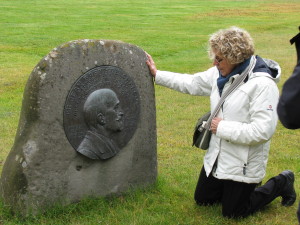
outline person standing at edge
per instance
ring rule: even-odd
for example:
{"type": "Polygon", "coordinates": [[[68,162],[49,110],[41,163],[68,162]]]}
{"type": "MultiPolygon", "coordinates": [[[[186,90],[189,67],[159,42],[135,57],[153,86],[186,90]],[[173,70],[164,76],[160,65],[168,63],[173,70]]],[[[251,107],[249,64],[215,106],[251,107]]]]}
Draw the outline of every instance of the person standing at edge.
{"type": "Polygon", "coordinates": [[[211,35],[209,42],[209,54],[214,66],[206,71],[190,75],[157,70],[152,57],[146,53],[148,58],[146,62],[152,75],[155,79],[155,83],[187,94],[205,96],[210,96],[211,111],[213,111],[221,96],[228,88],[235,78],[241,74],[254,59],[255,66],[241,86],[240,86],[226,98],[221,109],[218,114],[213,120],[211,126],[212,135],[209,147],[204,157],[204,164],[201,170],[194,196],[196,203],[200,205],[209,205],[221,202],[223,216],[233,218],[245,217],[255,212],[278,197],[282,197],[282,205],[289,206],[295,202],[296,196],[294,188],[294,172],[287,170],[272,178],[263,186],[258,186],[266,174],[266,168],[271,137],[275,131],[278,119],[276,111],[279,93],[276,83],[279,79],[281,71],[280,66],[272,60],[265,60],[258,56],[254,56],[254,44],[252,38],[246,30],[236,27],[222,29],[211,35]]]}
{"type": "MultiPolygon", "coordinates": [[[[297,64],[294,69],[293,73],[291,76],[284,84],[277,108],[277,112],[280,120],[282,122],[283,126],[289,129],[300,129],[300,117],[299,119],[300,111],[300,55],[300,33],[299,33],[290,40],[291,44],[295,43],[297,52],[297,64]]],[[[299,204],[297,214],[298,220],[300,225],[300,202],[299,204]]],[[[300,31],[300,25],[299,28],[300,31]]]]}

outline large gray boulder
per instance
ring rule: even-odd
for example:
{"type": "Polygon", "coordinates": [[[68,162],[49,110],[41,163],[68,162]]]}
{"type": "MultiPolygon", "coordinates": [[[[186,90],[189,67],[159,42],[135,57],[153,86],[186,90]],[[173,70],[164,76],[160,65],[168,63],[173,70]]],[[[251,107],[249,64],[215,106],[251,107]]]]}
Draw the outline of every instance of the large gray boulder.
{"type": "Polygon", "coordinates": [[[146,64],[146,56],[143,50],[133,45],[116,41],[104,40],[79,40],[66,43],[54,49],[38,63],[32,72],[25,88],[19,124],[14,144],[4,164],[1,179],[1,189],[3,201],[15,211],[23,215],[34,214],[42,212],[56,204],[69,204],[87,197],[96,197],[122,193],[134,188],[146,186],[155,182],[157,174],[156,135],[156,123],[155,100],[153,82],[146,64]],[[98,107],[100,100],[107,100],[104,106],[117,103],[119,108],[110,111],[119,118],[113,120],[116,124],[109,127],[108,116],[107,112],[89,110],[93,106],[98,107]],[[96,136],[103,136],[102,140],[108,140],[96,144],[88,134],[96,136]],[[95,100],[86,100],[93,93],[97,96],[95,100]],[[104,92],[112,97],[102,97],[99,92],[104,92]],[[110,147],[102,148],[105,144],[110,147]],[[104,133],[99,134],[101,129],[104,133]]]}

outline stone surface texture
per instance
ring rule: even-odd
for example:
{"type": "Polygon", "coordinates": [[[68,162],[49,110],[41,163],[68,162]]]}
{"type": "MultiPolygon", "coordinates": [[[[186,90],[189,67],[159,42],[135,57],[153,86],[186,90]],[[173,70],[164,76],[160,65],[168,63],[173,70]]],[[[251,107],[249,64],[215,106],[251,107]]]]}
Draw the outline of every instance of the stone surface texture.
{"type": "Polygon", "coordinates": [[[156,135],[156,118],[154,89],[153,82],[146,64],[146,56],[143,50],[136,46],[118,41],[104,40],[78,40],[66,43],[54,49],[38,63],[29,77],[24,93],[20,118],[14,144],[5,162],[1,177],[1,192],[4,203],[10,206],[17,213],[24,215],[40,213],[57,204],[65,205],[82,200],[87,197],[97,197],[123,193],[132,189],[146,186],[155,182],[157,174],[156,135]],[[72,86],[76,80],[88,71],[96,67],[105,65],[119,67],[134,80],[140,99],[140,113],[136,130],[131,138],[115,157],[105,160],[92,160],[76,152],[66,137],[63,125],[63,118],[65,101],[72,86]]]}

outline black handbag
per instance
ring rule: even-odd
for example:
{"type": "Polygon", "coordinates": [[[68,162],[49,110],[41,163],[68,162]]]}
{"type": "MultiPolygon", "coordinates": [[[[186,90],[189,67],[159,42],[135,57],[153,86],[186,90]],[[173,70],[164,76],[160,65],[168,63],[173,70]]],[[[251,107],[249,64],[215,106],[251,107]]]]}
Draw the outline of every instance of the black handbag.
{"type": "Polygon", "coordinates": [[[211,123],[213,118],[217,115],[227,96],[239,87],[246,79],[248,75],[253,69],[256,63],[256,59],[255,56],[252,56],[251,59],[249,66],[243,71],[241,75],[237,76],[225,93],[223,93],[215,109],[212,113],[210,112],[207,113],[200,117],[197,122],[194,130],[193,141],[193,145],[191,146],[195,146],[203,150],[207,150],[209,147],[209,145],[212,133],[210,130],[211,123]]]}
{"type": "Polygon", "coordinates": [[[197,122],[194,130],[193,141],[193,146],[195,146],[204,150],[207,150],[209,146],[210,138],[211,140],[211,131],[205,127],[205,125],[207,122],[211,114],[210,110],[209,112],[205,113],[202,117],[199,118],[197,122]]]}

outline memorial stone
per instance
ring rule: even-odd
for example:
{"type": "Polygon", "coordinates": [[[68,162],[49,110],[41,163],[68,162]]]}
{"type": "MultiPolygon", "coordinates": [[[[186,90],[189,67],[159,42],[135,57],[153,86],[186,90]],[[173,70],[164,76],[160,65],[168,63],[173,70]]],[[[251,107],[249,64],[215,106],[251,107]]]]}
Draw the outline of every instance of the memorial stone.
{"type": "Polygon", "coordinates": [[[12,210],[23,215],[36,214],[58,204],[66,205],[90,197],[108,196],[115,194],[121,194],[134,188],[146,186],[155,182],[157,174],[156,135],[156,118],[154,89],[153,82],[146,64],[146,56],[143,50],[133,45],[117,41],[105,40],[79,40],[66,43],[54,49],[38,63],[32,72],[25,87],[19,124],[14,144],[5,162],[1,177],[1,192],[4,203],[12,208],[12,210]]]}

